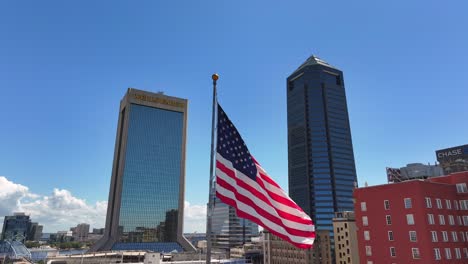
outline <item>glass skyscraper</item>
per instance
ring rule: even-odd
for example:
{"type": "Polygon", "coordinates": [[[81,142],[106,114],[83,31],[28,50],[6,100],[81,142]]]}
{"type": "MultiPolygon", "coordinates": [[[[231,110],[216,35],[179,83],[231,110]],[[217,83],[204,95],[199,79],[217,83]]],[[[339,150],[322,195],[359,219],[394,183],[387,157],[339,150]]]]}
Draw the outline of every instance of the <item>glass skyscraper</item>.
{"type": "Polygon", "coordinates": [[[258,225],[246,219],[240,218],[236,215],[235,208],[228,205],[222,202],[217,198],[215,197],[212,218],[212,247],[214,251],[229,252],[230,248],[236,247],[251,242],[251,238],[258,235],[258,225]]]}
{"type": "Polygon", "coordinates": [[[183,237],[183,219],[185,176],[185,154],[187,111],[187,100],[138,90],[130,88],[121,102],[109,198],[105,230],[103,238],[91,249],[95,251],[108,250],[152,250],[158,252],[193,250],[193,246],[183,237]]]}
{"type": "MultiPolygon", "coordinates": [[[[289,193],[292,199],[311,216],[318,230],[328,230],[330,234],[330,254],[333,255],[334,241],[332,220],[335,212],[348,211],[354,211],[352,196],[357,180],[345,91],[342,72],[319,58],[312,56],[287,78],[288,159],[289,179],[289,193]]],[[[322,258],[326,259],[326,256],[315,256],[316,259],[322,258]]]]}

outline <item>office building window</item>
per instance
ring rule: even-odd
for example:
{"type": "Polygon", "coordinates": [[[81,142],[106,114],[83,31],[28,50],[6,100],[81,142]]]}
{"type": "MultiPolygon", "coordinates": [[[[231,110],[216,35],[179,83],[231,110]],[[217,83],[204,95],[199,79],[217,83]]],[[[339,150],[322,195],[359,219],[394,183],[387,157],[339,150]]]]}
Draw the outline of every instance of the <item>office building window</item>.
{"type": "Polygon", "coordinates": [[[459,226],[463,225],[461,218],[461,216],[457,216],[457,219],[458,225],[461,225],[459,226]]]}
{"type": "Polygon", "coordinates": [[[451,232],[452,236],[453,242],[458,242],[458,235],[456,231],[453,231],[451,232]]]}
{"type": "Polygon", "coordinates": [[[433,214],[429,214],[427,215],[428,217],[428,222],[430,225],[434,225],[435,223],[434,219],[434,215],[433,214]]]}
{"type": "Polygon", "coordinates": [[[445,219],[444,215],[440,215],[438,216],[439,218],[439,224],[441,225],[445,225],[445,219]]]}
{"type": "Polygon", "coordinates": [[[385,210],[389,210],[390,209],[390,205],[389,200],[384,200],[384,206],[385,210]]]}
{"type": "Polygon", "coordinates": [[[420,257],[420,255],[419,248],[412,248],[412,253],[413,259],[419,259],[420,257]]]}
{"type": "Polygon", "coordinates": [[[396,252],[395,247],[390,247],[390,256],[392,257],[396,257],[396,252]]]}
{"type": "Polygon", "coordinates": [[[451,203],[451,201],[447,199],[445,200],[446,204],[446,208],[449,209],[451,209],[452,208],[451,203]]]}
{"type": "Polygon", "coordinates": [[[463,216],[463,222],[464,226],[468,226],[468,216],[464,215],[466,216],[463,216]]]}
{"type": "Polygon", "coordinates": [[[366,216],[362,216],[362,220],[363,226],[368,226],[368,217],[366,216]]]}
{"type": "Polygon", "coordinates": [[[457,192],[460,193],[464,193],[468,192],[468,191],[466,183],[458,183],[457,185],[456,183],[457,192]]]}
{"type": "Polygon", "coordinates": [[[367,211],[367,209],[366,202],[362,202],[360,203],[361,205],[361,211],[367,211]]]}
{"type": "Polygon", "coordinates": [[[407,214],[406,216],[407,220],[407,224],[410,225],[414,225],[414,218],[413,214],[407,214]]]}
{"type": "Polygon", "coordinates": [[[460,237],[462,238],[462,242],[466,242],[465,233],[462,231],[460,231],[460,237]]]}
{"type": "Polygon", "coordinates": [[[461,253],[460,248],[455,248],[455,251],[456,259],[461,259],[461,253]]]}
{"type": "Polygon", "coordinates": [[[404,205],[406,209],[412,208],[412,202],[411,198],[404,198],[404,205]]]}
{"type": "Polygon", "coordinates": [[[453,201],[454,209],[457,210],[459,209],[458,204],[459,203],[455,200],[453,201]]]}
{"type": "Polygon", "coordinates": [[[464,251],[465,258],[468,258],[468,248],[463,248],[463,253],[464,251]]]}
{"type": "Polygon", "coordinates": [[[372,256],[372,251],[371,246],[365,246],[366,252],[366,256],[372,256]]]}
{"type": "Polygon", "coordinates": [[[450,248],[445,248],[445,253],[446,259],[452,259],[451,250],[450,248]]]}
{"type": "Polygon", "coordinates": [[[437,206],[438,209],[442,209],[442,204],[441,199],[436,198],[436,202],[437,206]]]}
{"type": "Polygon", "coordinates": [[[438,240],[437,231],[429,231],[431,232],[432,242],[438,242],[438,240]]]}
{"type": "Polygon", "coordinates": [[[439,260],[441,259],[440,250],[439,248],[434,248],[434,252],[435,260],[439,260]]]}
{"type": "Polygon", "coordinates": [[[386,215],[386,221],[387,225],[391,225],[392,223],[391,216],[390,215],[386,215]]]}
{"type": "Polygon", "coordinates": [[[448,242],[448,235],[447,231],[442,231],[443,241],[444,242],[448,242]]]}
{"type": "Polygon", "coordinates": [[[388,231],[388,240],[390,241],[394,241],[393,231],[392,233],[392,231],[388,231]]]}
{"type": "Polygon", "coordinates": [[[468,210],[468,200],[461,200],[459,201],[460,205],[460,210],[468,210]]]}
{"type": "Polygon", "coordinates": [[[431,199],[430,197],[425,197],[426,208],[432,208],[432,204],[431,199]]]}
{"type": "Polygon", "coordinates": [[[453,215],[449,215],[448,217],[449,221],[449,225],[455,225],[454,216],[453,215]]]}
{"type": "Polygon", "coordinates": [[[370,232],[368,231],[364,231],[364,239],[368,241],[369,239],[370,241],[370,232]]]}
{"type": "Polygon", "coordinates": [[[416,231],[409,231],[409,235],[411,243],[412,242],[416,242],[417,240],[417,238],[416,231]]]}

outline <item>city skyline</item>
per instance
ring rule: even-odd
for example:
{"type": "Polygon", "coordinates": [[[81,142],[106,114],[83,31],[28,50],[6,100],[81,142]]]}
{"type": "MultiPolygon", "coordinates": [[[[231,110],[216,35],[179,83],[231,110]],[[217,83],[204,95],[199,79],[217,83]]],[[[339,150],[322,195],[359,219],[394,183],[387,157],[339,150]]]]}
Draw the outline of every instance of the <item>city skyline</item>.
{"type": "Polygon", "coordinates": [[[190,214],[185,225],[201,232],[205,227],[205,214],[201,213],[207,201],[211,126],[211,73],[219,72],[219,99],[244,135],[246,142],[271,175],[283,188],[287,189],[287,135],[285,85],[287,76],[310,55],[315,54],[345,72],[347,99],[358,180],[361,186],[386,183],[385,167],[399,167],[412,162],[434,163],[436,150],[467,144],[468,124],[459,121],[465,114],[468,81],[466,64],[468,39],[464,33],[466,3],[452,3],[442,6],[430,3],[423,4],[400,2],[377,4],[371,1],[360,3],[310,3],[306,1],[299,3],[303,8],[292,8],[288,3],[206,3],[162,4],[143,2],[130,6],[93,3],[92,7],[67,3],[31,3],[27,7],[13,2],[1,4],[0,13],[0,33],[7,37],[0,45],[0,84],[2,103],[0,107],[0,177],[0,217],[24,210],[44,226],[44,232],[61,230],[59,220],[67,227],[86,221],[103,228],[110,180],[119,99],[128,86],[188,98],[190,111],[187,140],[186,199],[190,214]],[[88,215],[91,220],[77,219],[66,214],[88,215]],[[327,28],[313,23],[320,20],[328,20],[327,28]],[[244,111],[234,111],[241,100],[244,111]]]}

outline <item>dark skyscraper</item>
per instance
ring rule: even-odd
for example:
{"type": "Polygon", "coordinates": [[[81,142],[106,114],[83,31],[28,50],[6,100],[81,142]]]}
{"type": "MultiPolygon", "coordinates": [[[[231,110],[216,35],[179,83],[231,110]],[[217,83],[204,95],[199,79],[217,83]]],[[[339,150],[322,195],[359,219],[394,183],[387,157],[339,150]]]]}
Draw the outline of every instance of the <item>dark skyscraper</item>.
{"type": "Polygon", "coordinates": [[[287,78],[288,154],[289,182],[289,191],[291,198],[309,214],[315,223],[317,230],[330,230],[330,254],[333,254],[333,225],[332,221],[335,212],[346,211],[353,211],[354,207],[352,199],[353,189],[357,181],[347,106],[345,91],[342,72],[319,58],[312,56],[287,78]]]}
{"type": "Polygon", "coordinates": [[[91,250],[152,250],[158,252],[166,252],[188,250],[194,250],[193,246],[183,236],[183,221],[185,174],[185,157],[187,110],[187,100],[133,89],[129,89],[127,93],[121,102],[114,157],[105,230],[103,238],[91,250]]]}

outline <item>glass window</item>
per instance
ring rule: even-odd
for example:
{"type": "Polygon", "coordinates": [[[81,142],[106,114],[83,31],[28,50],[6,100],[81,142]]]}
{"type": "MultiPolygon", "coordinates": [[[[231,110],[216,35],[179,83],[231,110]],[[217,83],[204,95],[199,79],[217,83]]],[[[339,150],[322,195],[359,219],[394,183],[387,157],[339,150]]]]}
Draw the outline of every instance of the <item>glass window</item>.
{"type": "Polygon", "coordinates": [[[454,209],[457,210],[459,209],[458,204],[459,203],[455,200],[453,201],[454,209]]]}
{"type": "Polygon", "coordinates": [[[390,209],[390,205],[389,200],[384,200],[384,206],[385,210],[389,210],[390,209]]]}
{"type": "Polygon", "coordinates": [[[367,211],[366,202],[361,202],[361,210],[363,211],[367,211]]]}
{"type": "Polygon", "coordinates": [[[368,226],[368,217],[366,216],[362,216],[363,227],[364,226],[368,226]]]}
{"type": "Polygon", "coordinates": [[[437,206],[438,209],[442,209],[442,204],[441,199],[436,198],[436,202],[437,206]]]}
{"type": "Polygon", "coordinates": [[[417,240],[417,238],[416,231],[409,231],[409,235],[411,243],[412,242],[416,242],[417,240]]]}
{"type": "Polygon", "coordinates": [[[407,224],[410,225],[414,225],[414,218],[413,214],[407,214],[406,216],[407,220],[407,224]]]}
{"type": "Polygon", "coordinates": [[[450,248],[445,248],[445,253],[446,259],[452,259],[451,250],[450,248]]]}
{"type": "Polygon", "coordinates": [[[404,198],[404,204],[406,209],[412,208],[412,202],[411,198],[404,198]]]}
{"type": "Polygon", "coordinates": [[[450,226],[451,225],[455,225],[454,216],[453,215],[449,215],[448,217],[449,221],[450,226]]]}
{"type": "Polygon", "coordinates": [[[451,209],[451,201],[447,199],[445,200],[446,204],[446,208],[448,209],[451,209]]]}
{"type": "Polygon", "coordinates": [[[365,230],[367,231],[364,231],[364,239],[366,240],[370,240],[370,235],[369,231],[365,230]]]}
{"type": "Polygon", "coordinates": [[[432,242],[438,242],[438,240],[437,231],[431,231],[432,242]]]}
{"type": "Polygon", "coordinates": [[[392,231],[388,231],[388,240],[390,241],[394,241],[393,232],[392,231]]]}
{"type": "Polygon", "coordinates": [[[396,257],[396,252],[395,247],[390,247],[390,256],[392,257],[396,257]]]}
{"type": "Polygon", "coordinates": [[[448,235],[447,231],[442,231],[443,241],[444,242],[448,242],[448,235]]]}
{"type": "Polygon", "coordinates": [[[457,192],[460,193],[467,193],[468,191],[466,183],[458,183],[457,185],[456,183],[457,192]]]}
{"type": "Polygon", "coordinates": [[[453,231],[451,232],[452,236],[453,242],[458,242],[458,235],[456,231],[453,231]]]}
{"type": "Polygon", "coordinates": [[[432,204],[431,199],[430,197],[425,197],[426,208],[432,208],[432,204]]]}
{"type": "Polygon", "coordinates": [[[366,256],[372,256],[372,251],[371,246],[365,246],[366,252],[366,256]]]}
{"type": "Polygon", "coordinates": [[[455,251],[456,259],[461,259],[461,253],[460,248],[455,248],[455,251]]]}
{"type": "Polygon", "coordinates": [[[412,253],[413,259],[419,259],[420,257],[420,255],[419,248],[412,248],[412,253]]]}
{"type": "Polygon", "coordinates": [[[386,215],[386,221],[387,225],[391,225],[392,223],[391,216],[390,215],[386,215]]]}
{"type": "Polygon", "coordinates": [[[434,254],[435,260],[439,260],[441,259],[440,250],[439,248],[434,248],[434,254]]]}
{"type": "Polygon", "coordinates": [[[428,218],[428,222],[430,225],[434,225],[435,223],[434,219],[434,215],[432,214],[427,214],[428,218]]]}
{"type": "Polygon", "coordinates": [[[439,224],[441,225],[445,225],[445,220],[444,215],[439,215],[439,224]]]}

